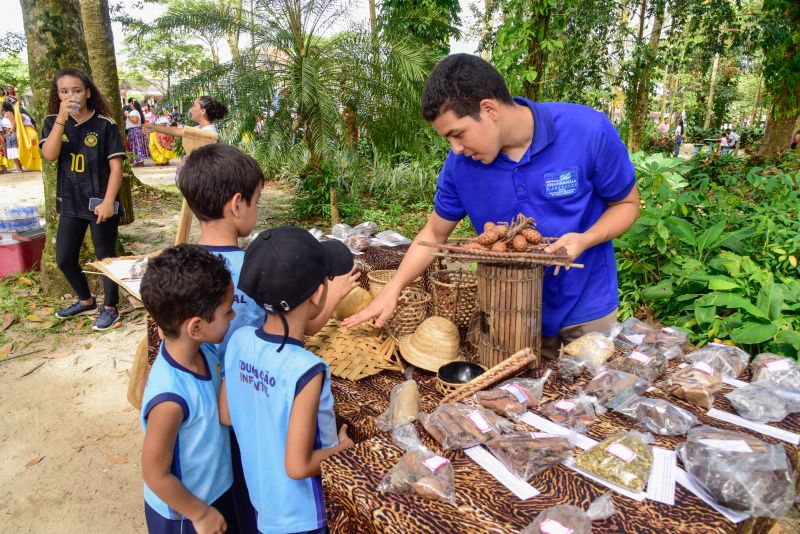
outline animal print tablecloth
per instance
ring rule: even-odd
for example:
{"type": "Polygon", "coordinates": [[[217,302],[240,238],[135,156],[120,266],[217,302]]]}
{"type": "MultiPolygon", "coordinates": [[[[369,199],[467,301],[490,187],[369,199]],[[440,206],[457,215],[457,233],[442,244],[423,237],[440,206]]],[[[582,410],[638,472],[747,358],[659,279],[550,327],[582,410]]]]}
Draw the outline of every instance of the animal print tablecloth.
{"type": "MultiPolygon", "coordinates": [[[[380,373],[355,383],[333,378],[332,386],[339,423],[348,423],[350,435],[358,445],[323,461],[322,471],[329,525],[332,533],[380,532],[395,533],[517,532],[531,522],[542,510],[558,504],[570,504],[586,509],[593,500],[609,490],[604,486],[559,465],[535,476],[530,482],[541,494],[525,501],[519,499],[460,451],[443,451],[417,423],[418,433],[427,446],[451,460],[454,467],[457,507],[411,495],[382,494],[374,488],[401,457],[403,451],[392,443],[390,434],[380,432],[375,423],[375,417],[387,409],[390,389],[404,379],[400,373],[380,373]]],[[[648,500],[640,503],[613,492],[613,500],[618,512],[606,520],[593,523],[593,532],[608,533],[630,532],[677,533],[767,532],[774,522],[764,519],[753,519],[734,525],[689,491],[677,484],[675,507],[648,500]]],[[[587,435],[600,441],[619,430],[634,428],[633,421],[609,411],[587,430],[587,435]]],[[[419,383],[422,411],[431,411],[442,397],[435,389],[435,376],[415,370],[414,379],[419,383]]],[[[561,381],[554,374],[546,385],[542,403],[572,395],[589,381],[586,375],[571,385],[561,381]]],[[[693,412],[701,423],[746,432],[750,431],[709,417],[693,406],[670,396],[670,401],[693,412]]],[[[800,449],[751,431],[754,436],[765,441],[784,445],[796,470],[800,449]]],[[[800,433],[800,414],[794,414],[776,426],[800,433]]],[[[673,449],[684,438],[657,436],[656,445],[673,449]]],[[[719,394],[715,403],[716,408],[735,413],[726,399],[719,394]]],[[[539,376],[543,370],[532,370],[527,375],[539,376]]],[[[647,396],[664,397],[657,389],[647,396]]]]}

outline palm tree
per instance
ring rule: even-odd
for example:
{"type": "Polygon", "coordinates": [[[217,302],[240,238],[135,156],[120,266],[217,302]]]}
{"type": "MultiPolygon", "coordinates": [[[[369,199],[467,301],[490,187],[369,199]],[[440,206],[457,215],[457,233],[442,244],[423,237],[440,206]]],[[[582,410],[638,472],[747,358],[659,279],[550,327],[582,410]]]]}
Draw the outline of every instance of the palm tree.
{"type": "MultiPolygon", "coordinates": [[[[385,117],[390,117],[399,133],[420,122],[419,114],[419,90],[435,58],[428,49],[403,43],[381,43],[379,55],[375,57],[373,34],[368,29],[356,28],[330,36],[332,28],[341,21],[349,6],[337,0],[255,0],[250,11],[244,11],[233,3],[197,0],[184,3],[180,10],[171,6],[164,15],[153,22],[150,31],[217,32],[223,34],[238,33],[249,45],[249,49],[240,46],[239,57],[177,84],[173,92],[188,97],[207,91],[228,102],[231,112],[225,131],[232,142],[239,142],[260,124],[255,151],[280,151],[292,146],[308,152],[308,177],[321,177],[325,163],[336,150],[353,142],[353,129],[373,138],[384,138],[393,127],[387,126],[385,117]],[[400,113],[381,115],[388,107],[402,109],[400,113]]],[[[328,187],[321,180],[320,187],[328,187]]]]}

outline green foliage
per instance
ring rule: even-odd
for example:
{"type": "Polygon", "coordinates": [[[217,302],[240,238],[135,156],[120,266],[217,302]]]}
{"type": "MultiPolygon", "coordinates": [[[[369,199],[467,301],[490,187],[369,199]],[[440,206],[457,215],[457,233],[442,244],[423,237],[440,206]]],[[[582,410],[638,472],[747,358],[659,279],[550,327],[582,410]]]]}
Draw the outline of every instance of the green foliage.
{"type": "Polygon", "coordinates": [[[18,53],[9,53],[0,56],[0,82],[4,86],[9,84],[13,85],[19,94],[23,93],[26,88],[30,87],[29,69],[27,63],[20,57],[18,53]]]}
{"type": "Polygon", "coordinates": [[[775,110],[778,117],[797,116],[800,105],[800,37],[800,4],[793,0],[764,0],[759,18],[755,37],[764,53],[763,66],[765,86],[775,95],[785,96],[778,101],[780,108],[775,110]]]}
{"type": "Polygon", "coordinates": [[[675,158],[637,153],[633,157],[637,172],[639,190],[644,204],[639,221],[617,241],[622,315],[632,315],[643,305],[650,307],[660,321],[688,330],[696,344],[701,345],[715,338],[727,338],[753,352],[768,350],[796,356],[800,350],[800,288],[798,262],[800,255],[800,223],[797,219],[797,210],[800,205],[800,177],[797,162],[790,159],[765,167],[748,167],[740,159],[729,157],[696,158],[688,162],[675,158]]]}
{"type": "Polygon", "coordinates": [[[461,33],[458,28],[460,9],[460,4],[458,0],[381,0],[380,5],[380,12],[378,18],[379,27],[389,41],[396,41],[407,39],[432,47],[442,55],[446,55],[449,51],[449,43],[451,38],[461,38],[461,33]]]}

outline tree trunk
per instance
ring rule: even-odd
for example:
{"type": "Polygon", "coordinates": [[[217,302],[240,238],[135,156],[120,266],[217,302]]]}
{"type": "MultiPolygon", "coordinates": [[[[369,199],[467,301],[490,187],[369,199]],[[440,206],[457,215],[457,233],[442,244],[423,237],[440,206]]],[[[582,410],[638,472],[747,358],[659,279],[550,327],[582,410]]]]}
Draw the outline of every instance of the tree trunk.
{"type": "MultiPolygon", "coordinates": [[[[769,112],[765,133],[759,150],[758,155],[767,157],[779,154],[790,147],[791,137],[794,131],[794,128],[800,114],[796,109],[790,112],[782,111],[793,107],[789,105],[790,95],[788,90],[784,88],[775,98],[769,112]]],[[[800,85],[794,95],[794,102],[800,101],[800,85]]]]}
{"type": "MultiPolygon", "coordinates": [[[[119,83],[116,61],[116,57],[108,5],[108,0],[80,0],[84,33],[89,56],[93,80],[107,100],[111,117],[116,123],[122,139],[126,138],[120,98],[119,83]]],[[[134,176],[127,158],[123,158],[123,182],[117,197],[120,204],[122,216],[119,224],[131,224],[135,219],[130,185],[135,184],[140,188],[143,184],[134,176]]]]}
{"type": "Polygon", "coordinates": [[[707,109],[703,128],[705,129],[709,128],[713,112],[713,104],[719,59],[719,53],[715,53],[711,75],[709,92],[706,105],[707,109]]]}
{"type": "Polygon", "coordinates": [[[762,82],[763,78],[763,72],[759,75],[753,106],[752,113],[750,117],[750,122],[749,126],[754,128],[755,124],[756,113],[760,103],[762,82]]]}
{"type": "MultiPolygon", "coordinates": [[[[632,153],[640,150],[643,137],[645,120],[647,119],[650,90],[650,80],[653,64],[657,55],[664,18],[665,5],[664,0],[658,0],[654,21],[648,44],[648,57],[642,64],[636,87],[636,91],[633,96],[632,110],[628,142],[628,148],[632,153]]],[[[641,13],[644,17],[646,1],[643,1],[641,13]]]]}
{"type": "Polygon", "coordinates": [[[533,14],[534,20],[535,35],[531,37],[528,43],[528,51],[525,63],[526,69],[536,72],[536,77],[532,82],[524,79],[522,87],[523,96],[535,101],[539,99],[540,92],[545,72],[546,59],[545,52],[541,45],[548,37],[551,14],[552,7],[549,4],[545,14],[541,15],[533,14]]]}
{"type": "MultiPolygon", "coordinates": [[[[28,55],[28,63],[35,114],[43,118],[47,113],[51,80],[60,68],[75,67],[90,73],[91,69],[81,19],[79,0],[21,0],[28,55]]],[[[66,293],[71,293],[71,289],[57,267],[55,260],[55,239],[59,216],[56,211],[56,163],[43,160],[43,170],[42,174],[44,186],[46,233],[47,237],[41,265],[41,279],[43,291],[50,296],[60,296],[66,293]]]]}

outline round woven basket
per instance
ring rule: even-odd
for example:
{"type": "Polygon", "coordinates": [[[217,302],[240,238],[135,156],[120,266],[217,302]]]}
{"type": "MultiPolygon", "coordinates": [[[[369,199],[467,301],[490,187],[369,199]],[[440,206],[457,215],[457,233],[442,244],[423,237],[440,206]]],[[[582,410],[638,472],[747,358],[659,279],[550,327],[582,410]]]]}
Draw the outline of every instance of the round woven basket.
{"type": "Polygon", "coordinates": [[[465,327],[469,325],[477,309],[477,275],[471,270],[444,269],[431,273],[431,280],[433,311],[433,315],[447,318],[459,327],[465,327]]]}
{"type": "Polygon", "coordinates": [[[430,308],[431,296],[419,288],[413,286],[409,286],[402,291],[398,299],[396,308],[393,313],[389,318],[386,325],[392,335],[396,338],[414,333],[417,328],[424,320],[430,316],[430,308]]]}
{"type": "MultiPolygon", "coordinates": [[[[374,270],[367,273],[367,278],[369,282],[369,290],[373,297],[377,297],[378,295],[398,270],[374,270]]],[[[407,287],[422,289],[422,281],[420,277],[418,277],[407,287]]]]}

